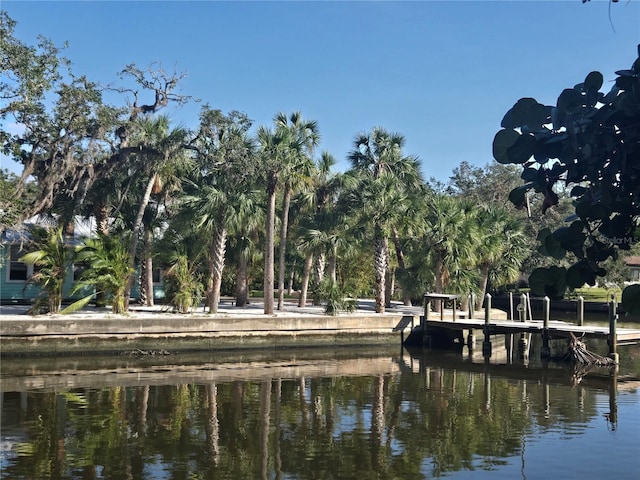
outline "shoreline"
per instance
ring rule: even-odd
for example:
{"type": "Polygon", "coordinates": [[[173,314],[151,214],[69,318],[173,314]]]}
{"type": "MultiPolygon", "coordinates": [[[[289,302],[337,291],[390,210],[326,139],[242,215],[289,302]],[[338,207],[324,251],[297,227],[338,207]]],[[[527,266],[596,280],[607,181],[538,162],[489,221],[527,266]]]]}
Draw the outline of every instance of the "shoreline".
{"type": "Polygon", "coordinates": [[[231,299],[223,299],[216,314],[198,311],[187,314],[173,313],[164,305],[152,307],[132,306],[129,313],[120,315],[111,314],[110,309],[88,307],[68,315],[26,315],[29,306],[7,305],[0,306],[0,357],[22,356],[119,354],[138,351],[146,352],[211,351],[269,348],[400,345],[417,323],[423,307],[406,307],[397,302],[383,314],[374,313],[373,300],[360,300],[357,311],[334,316],[326,315],[322,306],[299,307],[291,302],[286,303],[283,310],[275,311],[273,315],[264,315],[262,301],[255,301],[246,307],[235,307],[231,299]]]}

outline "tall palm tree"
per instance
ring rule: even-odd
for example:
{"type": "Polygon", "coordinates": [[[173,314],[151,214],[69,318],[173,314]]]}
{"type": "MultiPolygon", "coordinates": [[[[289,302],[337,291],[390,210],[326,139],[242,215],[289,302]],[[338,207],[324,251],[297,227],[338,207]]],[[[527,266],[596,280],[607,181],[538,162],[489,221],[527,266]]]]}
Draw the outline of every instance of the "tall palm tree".
{"type": "Polygon", "coordinates": [[[480,307],[487,291],[490,275],[494,285],[509,283],[515,281],[520,273],[520,267],[525,257],[527,239],[524,230],[524,226],[520,218],[513,215],[504,208],[491,206],[480,209],[477,223],[479,244],[477,250],[477,254],[480,272],[480,282],[478,287],[479,295],[477,299],[476,307],[480,307]]]}
{"type": "Polygon", "coordinates": [[[369,133],[358,135],[354,141],[354,148],[349,156],[352,166],[350,179],[355,182],[351,184],[352,199],[359,210],[362,219],[368,219],[372,226],[374,250],[375,294],[375,308],[377,313],[384,313],[386,302],[386,275],[389,263],[389,238],[392,226],[399,220],[400,206],[408,201],[407,190],[422,183],[417,158],[403,155],[402,150],[405,140],[401,134],[388,132],[378,126],[369,133]]]}
{"type": "Polygon", "coordinates": [[[261,126],[256,133],[259,146],[259,155],[262,165],[261,174],[265,183],[266,197],[266,215],[265,242],[263,295],[264,293],[264,314],[274,314],[274,261],[275,227],[276,193],[283,174],[287,156],[291,147],[291,132],[287,129],[277,128],[273,130],[267,127],[261,126]]]}
{"type": "Polygon", "coordinates": [[[199,167],[199,176],[194,181],[195,190],[191,196],[187,198],[185,205],[198,217],[197,227],[212,233],[209,258],[209,275],[207,287],[207,304],[210,313],[216,313],[219,305],[223,271],[225,264],[228,233],[235,234],[255,209],[255,195],[253,189],[253,171],[256,166],[253,140],[249,137],[247,132],[251,124],[247,116],[236,111],[224,116],[219,110],[212,110],[205,106],[202,111],[200,129],[195,145],[199,167]]]}
{"type": "Polygon", "coordinates": [[[289,132],[289,139],[290,143],[283,167],[283,201],[281,214],[278,279],[278,302],[277,309],[282,310],[283,306],[285,286],[285,265],[290,205],[292,196],[295,191],[311,181],[311,174],[313,167],[312,157],[315,148],[319,142],[318,126],[316,121],[304,120],[300,112],[296,111],[288,116],[283,113],[278,113],[274,119],[276,129],[283,129],[289,132]]]}
{"type": "MultiPolygon", "coordinates": [[[[164,115],[154,117],[142,117],[136,120],[134,124],[136,128],[133,137],[139,146],[140,153],[134,156],[133,173],[141,176],[145,181],[145,189],[139,201],[136,215],[133,223],[131,241],[129,251],[131,269],[135,268],[135,264],[138,242],[143,230],[143,218],[150,201],[152,193],[161,191],[164,180],[173,174],[177,166],[183,166],[191,160],[185,153],[184,147],[188,136],[188,131],[182,127],[177,127],[170,130],[170,119],[164,115]]],[[[129,295],[136,277],[132,274],[125,293],[125,308],[128,309],[129,295]]]]}
{"type": "Polygon", "coordinates": [[[316,288],[322,281],[320,271],[324,271],[325,257],[329,255],[329,276],[332,281],[336,281],[337,256],[339,249],[345,247],[348,243],[343,231],[345,227],[345,219],[343,213],[338,211],[336,203],[342,186],[342,175],[331,172],[336,163],[335,158],[327,152],[322,152],[314,170],[311,187],[301,195],[302,212],[299,227],[297,247],[305,256],[301,293],[299,300],[299,306],[305,306],[313,259],[315,255],[317,267],[316,288]]]}
{"type": "Polygon", "coordinates": [[[428,199],[425,215],[427,224],[422,240],[425,247],[430,254],[433,262],[435,274],[435,282],[434,289],[436,293],[443,293],[444,289],[450,286],[457,289],[461,293],[469,292],[470,280],[464,276],[478,265],[478,254],[479,246],[477,230],[477,218],[478,208],[466,200],[439,194],[435,194],[428,199]]]}

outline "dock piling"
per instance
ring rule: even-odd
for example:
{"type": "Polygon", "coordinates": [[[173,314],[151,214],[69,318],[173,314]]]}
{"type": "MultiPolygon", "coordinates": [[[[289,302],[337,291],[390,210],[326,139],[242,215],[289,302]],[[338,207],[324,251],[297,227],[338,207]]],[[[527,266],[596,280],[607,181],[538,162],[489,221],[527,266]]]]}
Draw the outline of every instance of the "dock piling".
{"type": "Polygon", "coordinates": [[[550,358],[551,354],[549,343],[549,332],[550,310],[550,301],[549,297],[545,296],[543,300],[543,305],[544,315],[543,326],[542,339],[541,358],[546,359],[550,358]]]}
{"type": "Polygon", "coordinates": [[[577,308],[577,325],[579,326],[583,326],[584,324],[584,298],[581,296],[578,297],[577,308]]]}
{"type": "Polygon", "coordinates": [[[619,364],[619,356],[617,352],[617,322],[618,318],[616,301],[615,298],[615,294],[611,294],[611,299],[609,303],[609,337],[608,341],[609,347],[609,357],[616,363],[614,364],[619,364]]]}
{"type": "MultiPolygon", "coordinates": [[[[518,344],[519,353],[521,358],[526,359],[528,356],[528,343],[526,333],[520,333],[520,338],[518,344]]],[[[522,294],[520,304],[518,308],[521,323],[527,323],[527,298],[526,294],[522,294]]]]}
{"type": "Polygon", "coordinates": [[[490,338],[490,331],[489,327],[491,316],[491,295],[486,293],[485,300],[485,311],[484,334],[484,339],[482,347],[483,357],[487,358],[491,357],[492,349],[490,338]]]}

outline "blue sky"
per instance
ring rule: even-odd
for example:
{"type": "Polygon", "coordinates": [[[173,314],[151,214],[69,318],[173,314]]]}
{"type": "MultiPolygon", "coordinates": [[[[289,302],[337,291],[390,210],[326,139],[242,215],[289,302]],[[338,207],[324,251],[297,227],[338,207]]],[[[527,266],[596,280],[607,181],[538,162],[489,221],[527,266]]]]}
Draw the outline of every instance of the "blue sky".
{"type": "MultiPolygon", "coordinates": [[[[74,72],[104,83],[117,81],[117,73],[130,62],[144,68],[159,60],[166,70],[186,71],[188,75],[182,85],[182,93],[201,99],[215,109],[244,111],[258,125],[270,125],[275,113],[300,110],[305,118],[318,120],[322,140],[319,148],[335,155],[340,171],[349,167],[346,158],[356,134],[379,126],[406,136],[405,153],[420,157],[425,175],[445,182],[462,160],[481,167],[492,161],[491,143],[505,113],[520,97],[533,97],[542,103],[553,104],[562,90],[581,82],[592,69],[603,72],[606,84],[615,78],[614,71],[629,67],[635,58],[640,37],[640,0],[623,0],[615,4],[597,0],[584,4],[580,0],[526,1],[396,1],[188,2],[90,2],[86,1],[44,2],[2,0],[1,7],[17,22],[16,35],[25,43],[34,44],[39,33],[59,44],[70,43],[65,55],[72,61],[74,72]]],[[[166,111],[176,123],[195,128],[200,106],[195,104],[166,111]]]]}

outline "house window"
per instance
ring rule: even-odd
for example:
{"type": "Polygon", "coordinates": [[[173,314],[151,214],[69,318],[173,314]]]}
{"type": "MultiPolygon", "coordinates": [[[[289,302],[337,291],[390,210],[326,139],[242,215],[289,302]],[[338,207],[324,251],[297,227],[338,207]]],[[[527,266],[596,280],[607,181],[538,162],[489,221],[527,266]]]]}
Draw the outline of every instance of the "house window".
{"type": "Polygon", "coordinates": [[[152,280],[153,284],[159,285],[163,283],[163,279],[162,270],[159,268],[153,268],[152,273],[152,280]]]}
{"type": "Polygon", "coordinates": [[[22,251],[19,245],[10,245],[10,254],[8,274],[8,281],[25,282],[33,275],[33,266],[19,261],[19,260],[26,252],[22,251]]]}
{"type": "Polygon", "coordinates": [[[75,263],[73,266],[73,281],[76,282],[80,280],[83,273],[83,272],[89,268],[89,264],[85,262],[81,262],[79,263],[75,263]]]}

